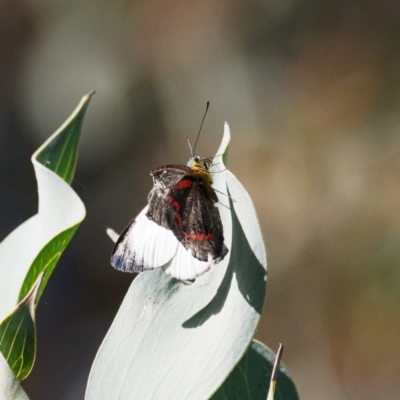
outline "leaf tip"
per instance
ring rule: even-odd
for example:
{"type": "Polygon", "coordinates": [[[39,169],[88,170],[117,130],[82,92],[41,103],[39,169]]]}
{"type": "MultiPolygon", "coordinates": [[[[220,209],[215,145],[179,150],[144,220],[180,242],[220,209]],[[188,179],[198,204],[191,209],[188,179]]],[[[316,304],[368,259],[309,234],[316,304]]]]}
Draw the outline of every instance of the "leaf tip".
{"type": "Polygon", "coordinates": [[[274,365],[273,370],[271,376],[270,386],[268,394],[267,400],[274,400],[274,394],[276,386],[277,381],[277,377],[279,369],[280,363],[282,357],[284,346],[280,342],[279,346],[274,365]]]}
{"type": "Polygon", "coordinates": [[[118,239],[120,235],[111,228],[107,228],[106,231],[107,234],[111,240],[112,240],[115,244],[118,239]]]}
{"type": "Polygon", "coordinates": [[[96,93],[96,90],[93,90],[84,96],[87,98],[85,99],[90,100],[92,96],[96,93]]]}
{"type": "Polygon", "coordinates": [[[227,122],[225,122],[224,127],[224,132],[221,144],[216,154],[221,155],[222,155],[222,159],[225,166],[227,165],[227,153],[229,144],[231,139],[230,128],[227,122]]]}
{"type": "Polygon", "coordinates": [[[279,343],[279,346],[276,358],[274,365],[273,371],[271,377],[271,381],[276,381],[280,363],[282,356],[284,347],[282,343],[279,343]]]}
{"type": "Polygon", "coordinates": [[[227,146],[229,145],[231,137],[230,128],[229,124],[225,121],[224,126],[224,135],[223,140],[227,142],[226,145],[227,146]]]}
{"type": "Polygon", "coordinates": [[[38,277],[37,279],[23,300],[19,303],[17,307],[20,308],[24,306],[31,305],[35,303],[38,292],[39,289],[43,281],[44,277],[46,273],[44,270],[38,277]]]}

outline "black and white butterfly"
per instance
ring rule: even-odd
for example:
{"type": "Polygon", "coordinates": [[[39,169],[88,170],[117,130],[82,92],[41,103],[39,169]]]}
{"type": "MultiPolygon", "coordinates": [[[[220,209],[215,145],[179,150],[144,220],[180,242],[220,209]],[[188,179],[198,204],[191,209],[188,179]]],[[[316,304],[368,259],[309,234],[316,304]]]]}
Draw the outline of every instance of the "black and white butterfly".
{"type": "Polygon", "coordinates": [[[193,152],[186,166],[180,165],[166,165],[151,171],[154,185],[148,196],[148,205],[127,227],[116,242],[111,259],[112,266],[118,270],[125,272],[137,272],[162,267],[168,275],[180,280],[192,280],[206,272],[214,265],[223,260],[228,251],[224,243],[223,228],[219,211],[216,205],[218,198],[212,186],[213,181],[212,174],[209,169],[212,162],[211,158],[202,159],[193,152]]]}

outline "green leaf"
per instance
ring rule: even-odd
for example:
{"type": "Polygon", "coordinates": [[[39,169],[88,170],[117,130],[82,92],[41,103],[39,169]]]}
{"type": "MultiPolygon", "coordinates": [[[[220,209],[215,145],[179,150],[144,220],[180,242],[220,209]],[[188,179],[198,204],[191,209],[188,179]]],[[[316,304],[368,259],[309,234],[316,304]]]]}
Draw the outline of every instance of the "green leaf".
{"type": "MultiPolygon", "coordinates": [[[[253,340],[253,341],[243,357],[220,388],[211,398],[211,400],[266,400],[269,389],[271,376],[276,356],[270,349],[260,342],[253,340]]],[[[275,391],[275,400],[299,400],[298,393],[290,375],[285,366],[281,363],[279,369],[275,391]]]]}
{"type": "MultiPolygon", "coordinates": [[[[219,387],[242,357],[252,338],[261,313],[265,295],[266,279],[265,251],[259,226],[251,200],[244,188],[230,172],[214,173],[214,186],[219,192],[228,193],[234,200],[229,203],[229,197],[221,195],[219,207],[224,228],[225,243],[230,250],[225,259],[190,285],[178,281],[169,277],[160,269],[143,272],[134,280],[106,337],[96,357],[89,379],[86,395],[86,400],[117,399],[147,399],[160,398],[164,400],[181,398],[195,400],[209,398],[219,387]]],[[[223,144],[217,154],[224,154],[230,137],[229,128],[226,124],[223,144]]],[[[222,171],[224,167],[221,155],[216,162],[222,171]]]]}
{"type": "Polygon", "coordinates": [[[18,301],[21,301],[28,292],[32,286],[32,282],[34,282],[37,277],[38,273],[45,271],[46,273],[43,284],[39,289],[36,304],[39,301],[45,287],[61,255],[76,231],[79,225],[79,223],[71,228],[67,229],[58,235],[47,244],[42,249],[33,262],[23,282],[18,301]]]}
{"type": "Polygon", "coordinates": [[[18,380],[21,381],[29,375],[34,363],[36,352],[36,338],[35,315],[35,303],[38,290],[43,280],[44,273],[41,273],[30,291],[24,299],[20,302],[12,313],[0,323],[0,352],[2,353],[18,380]]]}
{"type": "Polygon", "coordinates": [[[26,394],[10,368],[7,362],[4,358],[0,351],[0,400],[30,400],[26,394]]]}
{"type": "Polygon", "coordinates": [[[32,157],[33,163],[35,160],[54,172],[68,183],[72,182],[77,162],[81,128],[82,128],[83,121],[90,99],[94,91],[83,98],[78,106],[72,114],[58,130],[36,151],[32,157]]]}
{"type": "Polygon", "coordinates": [[[46,271],[46,276],[38,294],[39,298],[62,252],[85,215],[85,209],[82,202],[66,181],[71,181],[75,168],[82,120],[90,99],[90,95],[86,95],[82,100],[72,115],[63,126],[48,139],[31,158],[34,167],[38,184],[39,200],[39,210],[37,214],[26,221],[4,239],[0,246],[0,321],[10,314],[18,303],[29,291],[41,272],[46,271]]]}

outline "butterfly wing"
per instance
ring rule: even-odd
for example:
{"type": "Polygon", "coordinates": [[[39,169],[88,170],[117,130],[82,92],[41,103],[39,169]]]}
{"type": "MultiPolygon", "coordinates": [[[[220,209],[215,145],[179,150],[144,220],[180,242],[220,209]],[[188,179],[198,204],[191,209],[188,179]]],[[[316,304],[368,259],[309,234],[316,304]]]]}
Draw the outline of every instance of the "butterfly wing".
{"type": "Polygon", "coordinates": [[[154,185],[148,197],[149,205],[127,227],[116,242],[111,259],[111,263],[113,267],[124,272],[135,272],[162,267],[168,275],[181,280],[189,280],[198,277],[224,258],[228,251],[224,243],[222,224],[218,209],[214,204],[217,199],[214,191],[200,180],[193,178],[190,174],[190,168],[177,165],[168,165],[152,171],[154,185]]]}
{"type": "Polygon", "coordinates": [[[163,266],[169,262],[174,256],[179,244],[171,231],[165,229],[155,222],[148,219],[146,215],[148,207],[146,207],[126,228],[121,235],[115,245],[111,258],[111,264],[116,269],[125,272],[138,272],[163,266]]]}
{"type": "Polygon", "coordinates": [[[179,279],[193,279],[202,274],[224,258],[228,251],[224,243],[222,223],[218,209],[214,203],[217,198],[214,191],[202,181],[194,178],[190,174],[190,168],[181,166],[164,166],[152,172],[154,183],[154,187],[149,196],[149,206],[146,216],[155,222],[173,233],[182,246],[178,246],[173,263],[164,267],[167,273],[179,279]]]}

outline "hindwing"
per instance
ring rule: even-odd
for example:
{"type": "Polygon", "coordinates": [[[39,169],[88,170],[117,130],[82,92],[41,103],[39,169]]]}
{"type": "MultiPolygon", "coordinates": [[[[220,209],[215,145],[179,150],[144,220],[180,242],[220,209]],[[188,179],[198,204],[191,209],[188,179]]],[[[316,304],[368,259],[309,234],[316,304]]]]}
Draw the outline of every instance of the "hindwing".
{"type": "Polygon", "coordinates": [[[163,228],[158,224],[148,219],[146,215],[148,207],[146,207],[135,219],[130,222],[118,239],[114,247],[111,258],[111,264],[116,269],[125,272],[140,272],[145,270],[163,266],[169,262],[174,256],[179,244],[172,232],[163,228]]]}

